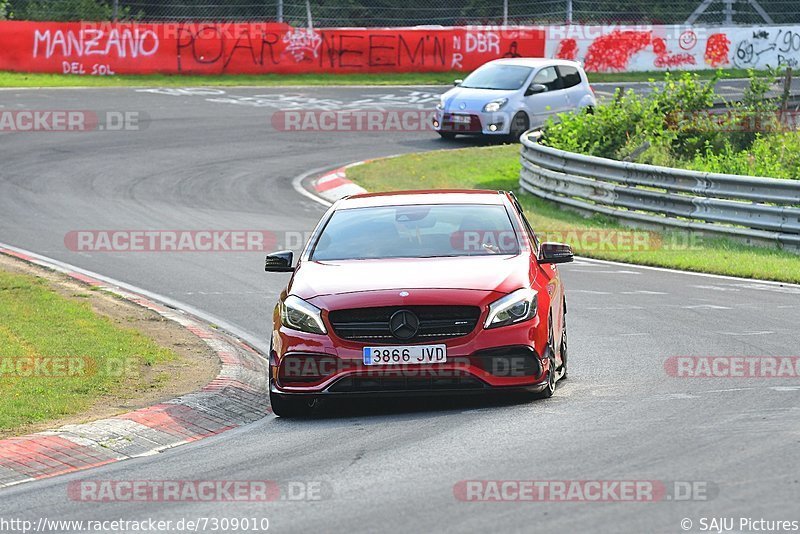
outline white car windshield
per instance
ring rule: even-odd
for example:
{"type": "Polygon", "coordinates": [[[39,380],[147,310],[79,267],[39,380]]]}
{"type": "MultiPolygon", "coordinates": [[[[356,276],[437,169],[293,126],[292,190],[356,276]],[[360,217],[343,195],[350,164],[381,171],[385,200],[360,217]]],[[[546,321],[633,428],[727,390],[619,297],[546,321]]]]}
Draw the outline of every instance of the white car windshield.
{"type": "Polygon", "coordinates": [[[490,64],[478,69],[469,75],[460,85],[460,87],[467,88],[499,90],[514,90],[519,89],[524,85],[533,68],[515,65],[490,64]]]}
{"type": "Polygon", "coordinates": [[[357,259],[401,258],[422,258],[464,256],[506,255],[519,254],[520,248],[518,240],[506,209],[500,205],[407,205],[401,206],[369,207],[339,210],[334,213],[324,228],[313,250],[311,261],[323,261],[357,259]]]}

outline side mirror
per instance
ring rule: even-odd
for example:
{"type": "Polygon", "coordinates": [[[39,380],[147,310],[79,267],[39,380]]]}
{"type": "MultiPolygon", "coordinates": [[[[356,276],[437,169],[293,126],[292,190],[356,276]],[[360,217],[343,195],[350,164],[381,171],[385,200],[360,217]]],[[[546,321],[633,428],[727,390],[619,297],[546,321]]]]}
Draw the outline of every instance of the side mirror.
{"type": "Polygon", "coordinates": [[[541,264],[556,264],[572,262],[574,258],[572,249],[569,245],[561,243],[549,242],[541,243],[538,261],[541,264]]]}
{"type": "Polygon", "coordinates": [[[529,96],[542,93],[547,91],[547,87],[545,85],[541,84],[534,83],[529,86],[525,92],[525,96],[529,96]]]}
{"type": "Polygon", "coordinates": [[[462,84],[460,83],[463,83],[463,79],[455,79],[453,83],[454,86],[458,86],[462,84]]]}
{"type": "Polygon", "coordinates": [[[293,261],[293,251],[278,251],[270,254],[266,256],[265,265],[265,271],[270,272],[294,272],[293,261]]]}

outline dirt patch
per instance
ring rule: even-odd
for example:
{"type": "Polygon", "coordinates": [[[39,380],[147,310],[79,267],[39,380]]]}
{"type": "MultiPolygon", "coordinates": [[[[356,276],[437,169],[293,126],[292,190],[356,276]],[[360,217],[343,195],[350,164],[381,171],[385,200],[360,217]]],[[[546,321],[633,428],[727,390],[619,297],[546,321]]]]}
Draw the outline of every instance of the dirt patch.
{"type": "Polygon", "coordinates": [[[32,275],[46,280],[50,288],[68,299],[88,303],[96,314],[109,318],[114,324],[122,328],[137,330],[160,346],[170,349],[178,355],[177,359],[152,366],[141,366],[139,383],[123,386],[113,393],[100,397],[87,411],[64,418],[25,426],[12,431],[0,431],[0,438],[56,428],[65,424],[84,423],[125,413],[196,391],[214,379],[220,371],[221,365],[217,356],[202,340],[179,325],[150,310],[140,307],[106,291],[98,290],[74,280],[63,274],[31,264],[0,253],[0,269],[12,273],[32,275]]]}

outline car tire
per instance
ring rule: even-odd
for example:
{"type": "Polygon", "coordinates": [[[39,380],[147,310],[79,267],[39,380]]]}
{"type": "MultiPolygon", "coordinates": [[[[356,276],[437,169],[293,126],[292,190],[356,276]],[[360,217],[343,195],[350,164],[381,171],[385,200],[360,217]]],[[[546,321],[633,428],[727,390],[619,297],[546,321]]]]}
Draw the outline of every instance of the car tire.
{"type": "Polygon", "coordinates": [[[552,397],[556,388],[556,374],[557,370],[555,366],[554,339],[552,325],[552,319],[549,322],[549,331],[548,344],[547,346],[549,365],[547,386],[542,390],[536,394],[535,398],[540,399],[546,399],[552,397]]]}
{"type": "Polygon", "coordinates": [[[511,120],[510,128],[507,140],[511,143],[518,143],[521,135],[529,129],[530,122],[526,113],[522,111],[518,111],[511,120]]]}
{"type": "Polygon", "coordinates": [[[296,418],[307,417],[311,415],[314,409],[315,401],[311,402],[306,398],[294,398],[270,391],[270,402],[272,411],[276,416],[284,418],[296,418]]]}
{"type": "Polygon", "coordinates": [[[456,136],[456,134],[449,132],[438,132],[438,133],[443,140],[454,140],[456,136]]]}

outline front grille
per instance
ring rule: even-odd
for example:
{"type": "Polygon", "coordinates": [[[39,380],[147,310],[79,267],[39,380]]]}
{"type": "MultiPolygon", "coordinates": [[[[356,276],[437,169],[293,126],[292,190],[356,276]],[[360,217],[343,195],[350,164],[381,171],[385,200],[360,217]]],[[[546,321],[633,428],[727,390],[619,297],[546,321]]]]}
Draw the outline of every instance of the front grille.
{"type": "Polygon", "coordinates": [[[345,393],[378,392],[387,392],[438,391],[484,389],[488,386],[476,378],[466,374],[452,372],[447,376],[428,376],[410,377],[394,376],[390,377],[354,376],[346,377],[338,381],[329,388],[329,392],[345,393]]]}
{"type": "Polygon", "coordinates": [[[346,340],[370,343],[394,343],[400,341],[404,343],[416,343],[433,342],[467,335],[475,329],[480,315],[480,308],[472,306],[410,306],[398,307],[388,307],[366,308],[330,311],[329,320],[337,336],[346,340]],[[407,310],[415,314],[419,320],[418,334],[409,339],[398,339],[390,332],[389,319],[399,310],[407,310]]]}

